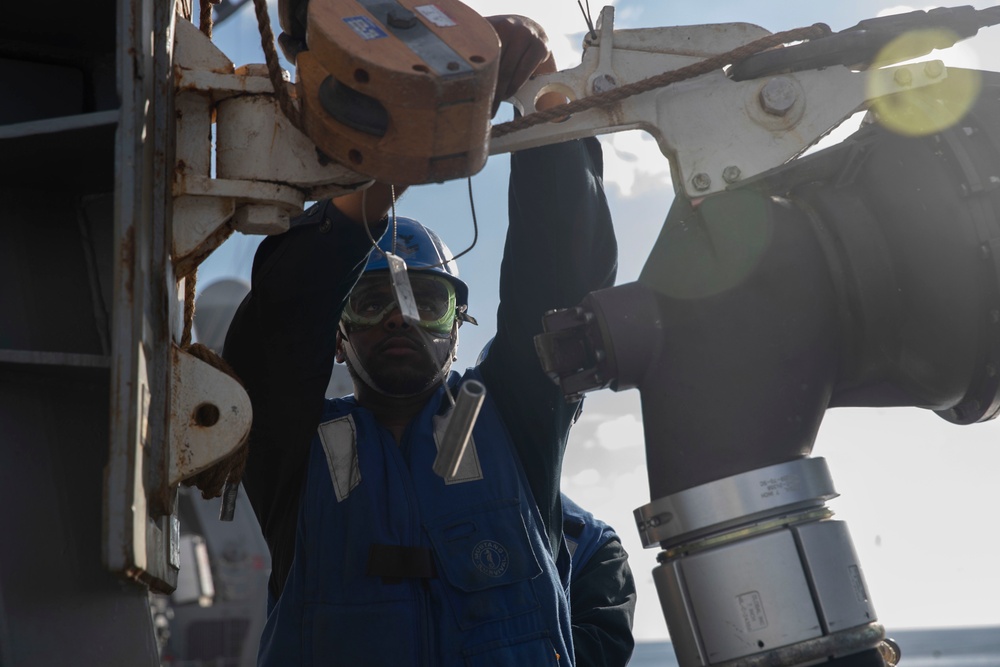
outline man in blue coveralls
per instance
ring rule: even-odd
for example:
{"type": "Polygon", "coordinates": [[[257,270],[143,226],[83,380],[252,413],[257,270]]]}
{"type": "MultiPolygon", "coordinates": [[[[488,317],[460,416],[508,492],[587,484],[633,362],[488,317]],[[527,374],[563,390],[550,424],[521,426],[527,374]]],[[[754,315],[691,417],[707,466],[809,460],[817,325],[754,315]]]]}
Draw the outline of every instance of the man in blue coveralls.
{"type": "MultiPolygon", "coordinates": [[[[444,244],[418,222],[385,219],[392,201],[388,184],[373,184],[366,197],[351,195],[313,206],[286,233],[264,240],[255,256],[251,291],[233,318],[224,353],[244,382],[253,403],[254,419],[244,484],[272,553],[269,614],[259,653],[260,665],[434,665],[575,665],[568,598],[569,556],[563,534],[559,476],[569,428],[577,409],[542,372],[532,345],[546,311],[576,305],[588,292],[613,285],[617,250],[603,189],[601,148],[593,139],[518,152],[511,157],[508,233],[501,272],[498,329],[489,358],[462,375],[451,371],[459,326],[467,320],[468,294],[444,244]],[[488,391],[459,474],[446,480],[432,472],[440,426],[461,383],[471,379],[481,381],[488,391]],[[402,319],[383,264],[385,249],[406,260],[420,316],[419,325],[402,319]],[[327,401],[323,395],[335,357],[347,363],[356,387],[353,396],[327,401]],[[375,251],[368,235],[381,240],[375,251]]],[[[491,17],[502,44],[498,96],[507,97],[532,74],[556,70],[541,28],[525,17],[491,17]]]]}

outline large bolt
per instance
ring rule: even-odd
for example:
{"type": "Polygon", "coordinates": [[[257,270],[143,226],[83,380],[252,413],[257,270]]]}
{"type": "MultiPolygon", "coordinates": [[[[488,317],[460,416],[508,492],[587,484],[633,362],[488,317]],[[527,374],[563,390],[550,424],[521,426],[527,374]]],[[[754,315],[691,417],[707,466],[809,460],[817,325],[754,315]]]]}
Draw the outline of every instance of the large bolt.
{"type": "Polygon", "coordinates": [[[910,86],[913,80],[913,76],[909,69],[901,68],[894,73],[894,81],[901,86],[910,86]]]}
{"type": "Polygon", "coordinates": [[[741,176],[741,171],[739,167],[734,165],[731,165],[724,168],[723,173],[723,179],[730,184],[737,182],[741,176]]]}
{"type": "Polygon", "coordinates": [[[707,173],[699,172],[692,177],[692,184],[696,190],[701,191],[708,190],[711,186],[711,178],[707,173]]]}
{"type": "Polygon", "coordinates": [[[794,105],[797,100],[798,94],[795,85],[787,77],[777,77],[767,82],[760,91],[759,98],[762,109],[769,114],[777,116],[785,116],[794,105]]]}
{"type": "Polygon", "coordinates": [[[591,85],[593,94],[597,94],[611,90],[617,87],[617,83],[614,77],[607,74],[603,74],[594,79],[591,85]]]}
{"type": "Polygon", "coordinates": [[[944,66],[942,62],[938,60],[934,60],[926,63],[924,69],[925,74],[930,78],[937,78],[943,74],[944,70],[944,66]]]}

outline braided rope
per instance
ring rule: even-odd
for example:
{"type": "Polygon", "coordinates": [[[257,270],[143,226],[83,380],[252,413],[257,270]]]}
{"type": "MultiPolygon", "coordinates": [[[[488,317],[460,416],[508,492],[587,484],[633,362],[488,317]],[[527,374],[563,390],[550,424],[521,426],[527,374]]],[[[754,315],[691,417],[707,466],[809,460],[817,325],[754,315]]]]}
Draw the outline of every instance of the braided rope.
{"type": "Polygon", "coordinates": [[[492,126],[492,137],[496,138],[541,124],[559,120],[569,115],[594,108],[613,105],[629,97],[674,83],[706,74],[765,50],[791,42],[813,39],[829,35],[831,31],[826,24],[816,24],[812,26],[775,33],[722,54],[717,55],[685,67],[667,72],[558,106],[526,115],[508,122],[492,126]]]}
{"type": "Polygon", "coordinates": [[[254,6],[269,78],[273,86],[280,109],[297,130],[304,132],[304,127],[300,112],[288,92],[282,73],[275,44],[275,38],[271,26],[266,0],[254,0],[254,6]]]}
{"type": "Polygon", "coordinates": [[[225,242],[235,232],[232,219],[218,228],[203,241],[196,251],[175,262],[175,273],[178,279],[195,274],[199,265],[213,252],[225,242]]]}
{"type": "Polygon", "coordinates": [[[185,290],[183,320],[183,329],[180,343],[180,347],[185,350],[191,347],[192,343],[192,335],[195,305],[197,275],[196,271],[193,271],[185,277],[185,290]]]}
{"type": "Polygon", "coordinates": [[[200,0],[199,28],[204,35],[210,39],[212,38],[213,24],[212,14],[213,10],[213,5],[218,4],[219,0],[200,0]]]}

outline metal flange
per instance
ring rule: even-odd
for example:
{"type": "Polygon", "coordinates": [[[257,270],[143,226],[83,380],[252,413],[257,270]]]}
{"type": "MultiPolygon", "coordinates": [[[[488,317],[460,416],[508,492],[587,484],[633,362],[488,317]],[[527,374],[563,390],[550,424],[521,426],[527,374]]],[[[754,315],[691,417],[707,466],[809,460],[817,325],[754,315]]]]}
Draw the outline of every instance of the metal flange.
{"type": "Polygon", "coordinates": [[[635,510],[634,515],[644,547],[649,548],[662,544],[666,546],[782,513],[821,505],[827,500],[837,496],[825,459],[819,457],[800,459],[754,470],[700,485],[654,501],[635,510]]]}

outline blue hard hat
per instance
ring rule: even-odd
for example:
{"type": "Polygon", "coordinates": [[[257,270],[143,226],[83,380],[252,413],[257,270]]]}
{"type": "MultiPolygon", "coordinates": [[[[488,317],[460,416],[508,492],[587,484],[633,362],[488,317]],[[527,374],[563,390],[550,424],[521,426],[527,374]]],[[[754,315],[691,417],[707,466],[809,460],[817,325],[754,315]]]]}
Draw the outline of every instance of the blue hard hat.
{"type": "Polygon", "coordinates": [[[411,218],[396,216],[394,220],[390,218],[388,228],[379,241],[378,246],[383,252],[373,250],[370,254],[364,273],[375,271],[388,271],[388,265],[384,252],[391,252],[404,260],[408,271],[426,272],[439,275],[449,280],[455,288],[456,301],[459,306],[466,306],[468,302],[468,287],[459,277],[457,265],[452,258],[452,253],[436,233],[411,218]]]}

